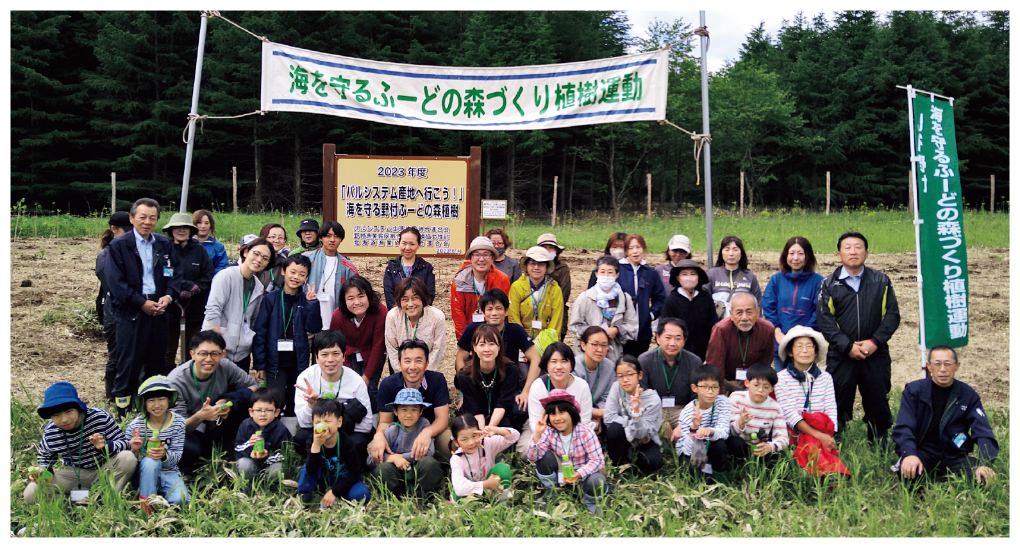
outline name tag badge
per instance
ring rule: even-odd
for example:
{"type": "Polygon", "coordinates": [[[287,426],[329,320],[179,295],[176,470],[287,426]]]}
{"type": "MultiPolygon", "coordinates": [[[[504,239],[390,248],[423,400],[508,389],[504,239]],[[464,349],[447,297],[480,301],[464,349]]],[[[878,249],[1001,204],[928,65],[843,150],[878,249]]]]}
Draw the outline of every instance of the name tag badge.
{"type": "Polygon", "coordinates": [[[519,362],[525,363],[528,361],[523,350],[519,350],[519,354],[518,359],[519,362]]]}
{"type": "Polygon", "coordinates": [[[364,361],[362,354],[360,352],[356,352],[355,355],[355,360],[360,363],[364,361]]]}
{"type": "Polygon", "coordinates": [[[285,339],[278,339],[278,348],[277,348],[279,352],[294,352],[294,345],[293,340],[285,339]]]}
{"type": "Polygon", "coordinates": [[[742,369],[736,369],[736,380],[741,381],[746,380],[747,376],[747,369],[740,368],[742,369]]]}
{"type": "Polygon", "coordinates": [[[476,323],[480,323],[484,321],[484,315],[480,313],[476,313],[472,315],[472,322],[476,323]]]}
{"type": "Polygon", "coordinates": [[[962,448],[963,445],[967,438],[965,434],[961,432],[954,436],[953,441],[954,445],[958,448],[962,448]]]}
{"type": "Polygon", "coordinates": [[[675,397],[665,397],[663,398],[662,399],[662,407],[665,408],[671,408],[675,407],[675,397]]]}
{"type": "Polygon", "coordinates": [[[535,320],[531,322],[531,327],[535,329],[542,329],[543,326],[541,321],[537,320],[535,320]]]}
{"type": "Polygon", "coordinates": [[[173,277],[173,268],[171,267],[164,267],[163,270],[163,276],[166,277],[173,277]]]}
{"type": "Polygon", "coordinates": [[[89,489],[72,489],[69,494],[71,501],[75,503],[82,503],[86,501],[88,497],[89,493],[89,489]]]}

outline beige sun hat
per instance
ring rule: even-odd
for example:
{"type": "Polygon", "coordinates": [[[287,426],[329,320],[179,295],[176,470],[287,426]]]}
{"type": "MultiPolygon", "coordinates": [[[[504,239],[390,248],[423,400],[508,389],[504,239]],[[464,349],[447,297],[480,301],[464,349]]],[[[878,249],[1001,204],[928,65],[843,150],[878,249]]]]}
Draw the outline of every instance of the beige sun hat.
{"type": "Polygon", "coordinates": [[[523,262],[526,263],[531,261],[542,262],[550,262],[556,260],[556,254],[553,252],[541,246],[535,245],[537,246],[530,247],[526,252],[525,257],[523,262]]]}
{"type": "Polygon", "coordinates": [[[672,236],[667,245],[667,249],[672,250],[681,250],[691,254],[691,244],[689,239],[686,235],[678,234],[673,236],[672,236]]]}
{"type": "Polygon", "coordinates": [[[790,329],[784,336],[778,347],[778,354],[781,361],[785,362],[787,358],[787,346],[794,340],[800,337],[809,337],[813,339],[818,347],[818,351],[816,357],[816,363],[823,363],[828,349],[828,344],[823,335],[819,332],[809,327],[797,325],[790,329]]]}
{"type": "Polygon", "coordinates": [[[553,233],[545,233],[540,235],[537,239],[537,245],[539,246],[550,245],[555,247],[561,251],[562,251],[566,248],[559,244],[556,237],[553,233]]]}
{"type": "Polygon", "coordinates": [[[466,257],[470,257],[473,252],[480,250],[486,250],[491,252],[495,257],[496,253],[496,250],[490,239],[484,236],[478,236],[473,239],[466,253],[466,257]]]}

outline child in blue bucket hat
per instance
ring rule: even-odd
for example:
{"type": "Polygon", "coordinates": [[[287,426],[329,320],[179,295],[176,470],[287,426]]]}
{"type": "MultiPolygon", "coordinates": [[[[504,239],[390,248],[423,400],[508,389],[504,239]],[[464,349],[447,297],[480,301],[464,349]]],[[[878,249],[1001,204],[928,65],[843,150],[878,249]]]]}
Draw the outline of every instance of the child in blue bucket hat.
{"type": "Polygon", "coordinates": [[[397,419],[396,423],[390,425],[383,434],[388,445],[382,462],[372,472],[379,477],[386,488],[395,495],[416,494],[424,498],[433,493],[438,493],[445,481],[445,473],[434,456],[435,446],[430,434],[426,431],[431,425],[430,421],[422,417],[423,408],[432,405],[424,401],[421,391],[413,388],[404,388],[399,391],[390,406],[397,419]],[[412,447],[420,435],[430,436],[427,455],[418,460],[413,457],[412,447]]]}
{"type": "Polygon", "coordinates": [[[73,502],[87,503],[90,486],[98,479],[99,467],[109,467],[112,471],[114,486],[117,491],[122,490],[135,470],[137,461],[129,449],[129,442],[110,414],[102,409],[89,407],[79,398],[76,388],[70,382],[60,381],[52,384],[45,390],[43,402],[36,411],[46,421],[37,449],[36,465],[28,470],[29,483],[23,494],[25,501],[30,504],[35,503],[37,492],[54,486],[62,493],[69,492],[73,502]],[[64,465],[55,469],[59,457],[64,465]]]}

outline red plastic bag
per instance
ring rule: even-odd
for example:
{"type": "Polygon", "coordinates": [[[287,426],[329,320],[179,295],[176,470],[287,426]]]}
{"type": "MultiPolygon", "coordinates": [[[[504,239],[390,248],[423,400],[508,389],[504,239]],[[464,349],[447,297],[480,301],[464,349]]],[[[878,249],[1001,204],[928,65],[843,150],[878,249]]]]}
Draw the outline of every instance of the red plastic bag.
{"type": "MultiPolygon", "coordinates": [[[[836,473],[841,473],[849,476],[850,472],[839,457],[838,450],[830,450],[824,447],[818,439],[810,435],[801,433],[794,453],[794,457],[797,463],[810,474],[820,476],[836,473]]],[[[806,412],[801,416],[809,425],[823,433],[831,436],[834,432],[834,425],[827,414],[820,412],[806,412]]]]}

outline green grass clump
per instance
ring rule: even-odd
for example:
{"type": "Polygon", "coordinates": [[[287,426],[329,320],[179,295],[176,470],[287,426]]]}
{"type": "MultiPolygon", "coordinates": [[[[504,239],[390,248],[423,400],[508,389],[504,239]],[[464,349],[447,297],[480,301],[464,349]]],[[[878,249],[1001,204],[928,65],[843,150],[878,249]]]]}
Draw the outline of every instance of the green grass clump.
{"type": "MultiPolygon", "coordinates": [[[[544,506],[534,504],[538,486],[531,467],[514,455],[508,459],[514,471],[514,500],[509,504],[463,501],[457,504],[437,501],[423,502],[382,494],[374,482],[370,482],[373,498],[366,507],[338,500],[338,507],[328,511],[303,507],[292,488],[256,488],[251,495],[245,494],[230,464],[218,456],[187,480],[192,502],[180,508],[158,507],[155,515],[147,518],[137,505],[135,491],[118,494],[108,487],[93,488],[93,504],[81,507],[60,498],[49,498],[31,507],[20,499],[26,484],[24,472],[33,462],[42,421],[34,411],[37,403],[11,398],[12,449],[11,516],[14,529],[27,525],[29,536],[60,537],[97,536],[134,537],[170,536],[347,537],[505,537],[576,536],[597,537],[710,536],[935,537],[1009,536],[1009,423],[1006,409],[988,409],[1001,449],[997,466],[998,478],[988,489],[977,488],[958,476],[912,489],[900,483],[888,467],[894,460],[892,449],[876,450],[867,445],[861,421],[852,422],[840,451],[852,477],[808,478],[789,457],[770,470],[756,463],[719,475],[720,484],[708,485],[677,468],[672,449],[666,449],[667,465],[659,476],[636,479],[628,469],[608,469],[608,478],[617,490],[601,503],[599,516],[588,515],[577,493],[559,492],[544,506]]],[[[290,454],[285,469],[289,478],[296,478],[299,461],[290,454]]]]}
{"type": "MultiPolygon", "coordinates": [[[[871,251],[877,253],[907,252],[916,250],[912,214],[904,210],[839,210],[830,215],[801,209],[785,210],[759,210],[741,217],[731,210],[715,209],[713,225],[713,258],[722,237],[731,234],[740,235],[749,251],[780,251],[788,238],[794,235],[803,235],[813,243],[817,253],[834,252],[838,236],[849,229],[859,230],[868,237],[871,251]]],[[[637,214],[627,214],[616,222],[609,215],[593,214],[571,218],[561,218],[553,229],[548,218],[511,218],[504,221],[486,221],[486,228],[501,226],[508,230],[517,249],[526,249],[534,244],[541,233],[555,232],[560,243],[571,249],[602,250],[609,235],[615,231],[642,234],[648,243],[650,255],[659,256],[672,234],[682,233],[690,236],[696,258],[705,255],[705,217],[699,208],[688,212],[658,213],[650,221],[637,214]]],[[[66,215],[32,216],[20,215],[15,209],[11,217],[11,237],[80,237],[97,238],[106,228],[109,212],[84,217],[66,215]]],[[[287,229],[289,246],[296,246],[298,241],[294,232],[304,217],[321,218],[321,213],[215,213],[218,239],[236,244],[244,234],[257,233],[264,224],[273,222],[282,224],[287,229]]],[[[964,226],[968,247],[1009,247],[1009,214],[967,210],[964,215],[964,226]]],[[[165,211],[156,229],[161,229],[170,216],[165,211]]],[[[236,249],[232,246],[227,252],[234,256],[236,249]]]]}

